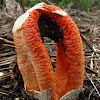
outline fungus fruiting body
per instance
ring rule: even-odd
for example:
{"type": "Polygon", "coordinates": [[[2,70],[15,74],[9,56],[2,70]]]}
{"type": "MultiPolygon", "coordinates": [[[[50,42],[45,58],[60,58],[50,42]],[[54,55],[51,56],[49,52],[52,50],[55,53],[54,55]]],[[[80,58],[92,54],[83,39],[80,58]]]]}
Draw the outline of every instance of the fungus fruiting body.
{"type": "Polygon", "coordinates": [[[58,100],[68,92],[75,89],[80,88],[78,87],[82,88],[83,83],[84,71],[84,56],[82,42],[81,40],[79,31],[76,25],[69,15],[61,9],[60,8],[53,5],[47,5],[44,3],[39,3],[34,7],[29,10],[16,21],[13,30],[13,36],[15,45],[17,52],[17,58],[18,66],[23,78],[25,87],[27,91],[33,90],[41,92],[46,89],[51,89],[52,94],[51,95],[51,99],[54,100],[58,100]],[[57,48],[56,67],[56,68],[55,72],[54,72],[48,52],[42,40],[38,24],[38,21],[41,15],[48,18],[52,21],[59,25],[60,27],[63,31],[63,36],[62,38],[57,40],[56,42],[57,48]]]}

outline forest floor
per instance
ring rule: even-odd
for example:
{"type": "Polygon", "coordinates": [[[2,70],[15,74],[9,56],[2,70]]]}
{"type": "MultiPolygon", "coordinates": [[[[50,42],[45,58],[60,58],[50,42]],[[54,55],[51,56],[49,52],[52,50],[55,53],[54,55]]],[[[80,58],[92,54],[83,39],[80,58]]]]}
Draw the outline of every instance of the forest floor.
{"type": "MultiPolygon", "coordinates": [[[[85,60],[85,68],[84,83],[82,91],[79,96],[79,100],[100,100],[100,10],[93,12],[86,13],[86,12],[73,9],[71,9],[69,13],[69,14],[73,20],[74,20],[78,27],[81,34],[82,34],[83,38],[82,38],[84,50],[85,60]]],[[[21,13],[19,14],[15,14],[14,16],[10,15],[4,10],[0,10],[0,100],[37,100],[25,91],[22,78],[17,65],[16,58],[16,50],[13,43],[12,28],[14,23],[16,19],[21,13]]],[[[50,38],[45,38],[44,41],[45,45],[49,52],[50,57],[51,55],[51,60],[54,67],[56,64],[56,46],[55,42],[49,39],[50,38]]],[[[65,10],[66,12],[66,9],[65,10]]]]}

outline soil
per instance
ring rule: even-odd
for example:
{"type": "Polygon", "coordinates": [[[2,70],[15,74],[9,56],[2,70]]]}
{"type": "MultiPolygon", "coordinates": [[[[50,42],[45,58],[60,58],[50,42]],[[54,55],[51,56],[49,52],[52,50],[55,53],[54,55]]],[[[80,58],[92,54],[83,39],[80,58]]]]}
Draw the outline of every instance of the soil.
{"type": "MultiPolygon", "coordinates": [[[[84,48],[85,60],[85,68],[84,83],[82,91],[79,96],[79,100],[100,100],[100,10],[94,11],[96,12],[92,12],[86,13],[88,12],[80,11],[75,9],[71,9],[69,13],[69,15],[70,15],[77,25],[81,34],[85,37],[85,40],[82,38],[84,48]],[[88,42],[88,45],[85,43],[88,42]]],[[[14,16],[10,15],[3,9],[1,10],[0,11],[0,38],[3,38],[1,39],[0,40],[0,80],[0,100],[35,100],[37,99],[25,91],[23,80],[20,73],[17,65],[16,56],[16,50],[14,47],[13,42],[12,29],[14,23],[17,17],[21,15],[21,11],[19,14],[19,12],[14,16]],[[7,41],[5,39],[9,40],[10,42],[7,41]],[[12,44],[10,43],[11,42],[12,42],[12,44]]],[[[46,37],[45,36],[44,41],[45,45],[48,50],[49,54],[51,57],[52,64],[54,67],[55,69],[56,63],[56,45],[54,41],[46,37]]],[[[65,10],[66,12],[66,9],[65,10]]]]}

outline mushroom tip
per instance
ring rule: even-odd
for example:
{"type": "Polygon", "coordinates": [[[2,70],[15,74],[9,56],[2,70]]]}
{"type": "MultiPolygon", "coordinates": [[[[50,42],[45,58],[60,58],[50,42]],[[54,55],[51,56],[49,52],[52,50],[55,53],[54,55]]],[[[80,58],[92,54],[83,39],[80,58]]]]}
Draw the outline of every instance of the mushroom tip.
{"type": "Polygon", "coordinates": [[[54,13],[58,14],[62,16],[67,16],[67,13],[65,11],[61,10],[56,10],[51,12],[54,13]]]}
{"type": "Polygon", "coordinates": [[[36,9],[40,9],[44,10],[46,9],[42,8],[45,4],[46,6],[46,3],[42,2],[40,3],[39,3],[28,10],[26,11],[27,12],[22,15],[16,20],[12,30],[12,33],[14,33],[19,30],[20,30],[24,22],[28,17],[29,16],[29,12],[30,12],[36,9]]]}
{"type": "Polygon", "coordinates": [[[28,10],[26,11],[29,12],[30,12],[36,9],[42,9],[43,6],[47,4],[43,2],[42,2],[40,3],[39,3],[34,6],[28,10]]]}
{"type": "Polygon", "coordinates": [[[29,13],[25,13],[22,15],[16,20],[12,30],[12,33],[14,33],[19,30],[20,30],[23,24],[28,17],[29,15],[29,13]]]}

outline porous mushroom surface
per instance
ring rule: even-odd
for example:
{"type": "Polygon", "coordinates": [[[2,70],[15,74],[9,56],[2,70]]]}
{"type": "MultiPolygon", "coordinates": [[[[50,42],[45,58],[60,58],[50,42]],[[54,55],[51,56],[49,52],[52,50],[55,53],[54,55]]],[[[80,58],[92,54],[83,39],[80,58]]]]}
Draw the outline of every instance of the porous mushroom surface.
{"type": "MultiPolygon", "coordinates": [[[[40,92],[45,91],[43,90],[50,89],[51,91],[51,100],[58,100],[68,92],[75,89],[82,88],[83,83],[84,71],[84,58],[83,47],[79,31],[75,22],[71,19],[69,15],[61,9],[60,8],[53,5],[46,5],[45,3],[42,3],[38,4],[29,10],[24,14],[20,17],[19,17],[15,23],[13,30],[13,36],[16,49],[17,53],[17,58],[18,66],[23,78],[25,87],[27,91],[34,90],[40,92]],[[56,43],[57,47],[56,67],[55,73],[54,71],[51,62],[50,57],[41,37],[41,35],[40,30],[38,25],[38,21],[41,16],[49,19],[54,22],[58,25],[60,26],[61,30],[63,30],[63,36],[61,35],[62,37],[57,39],[56,43]]],[[[56,36],[62,33],[58,33],[56,36]]]]}

